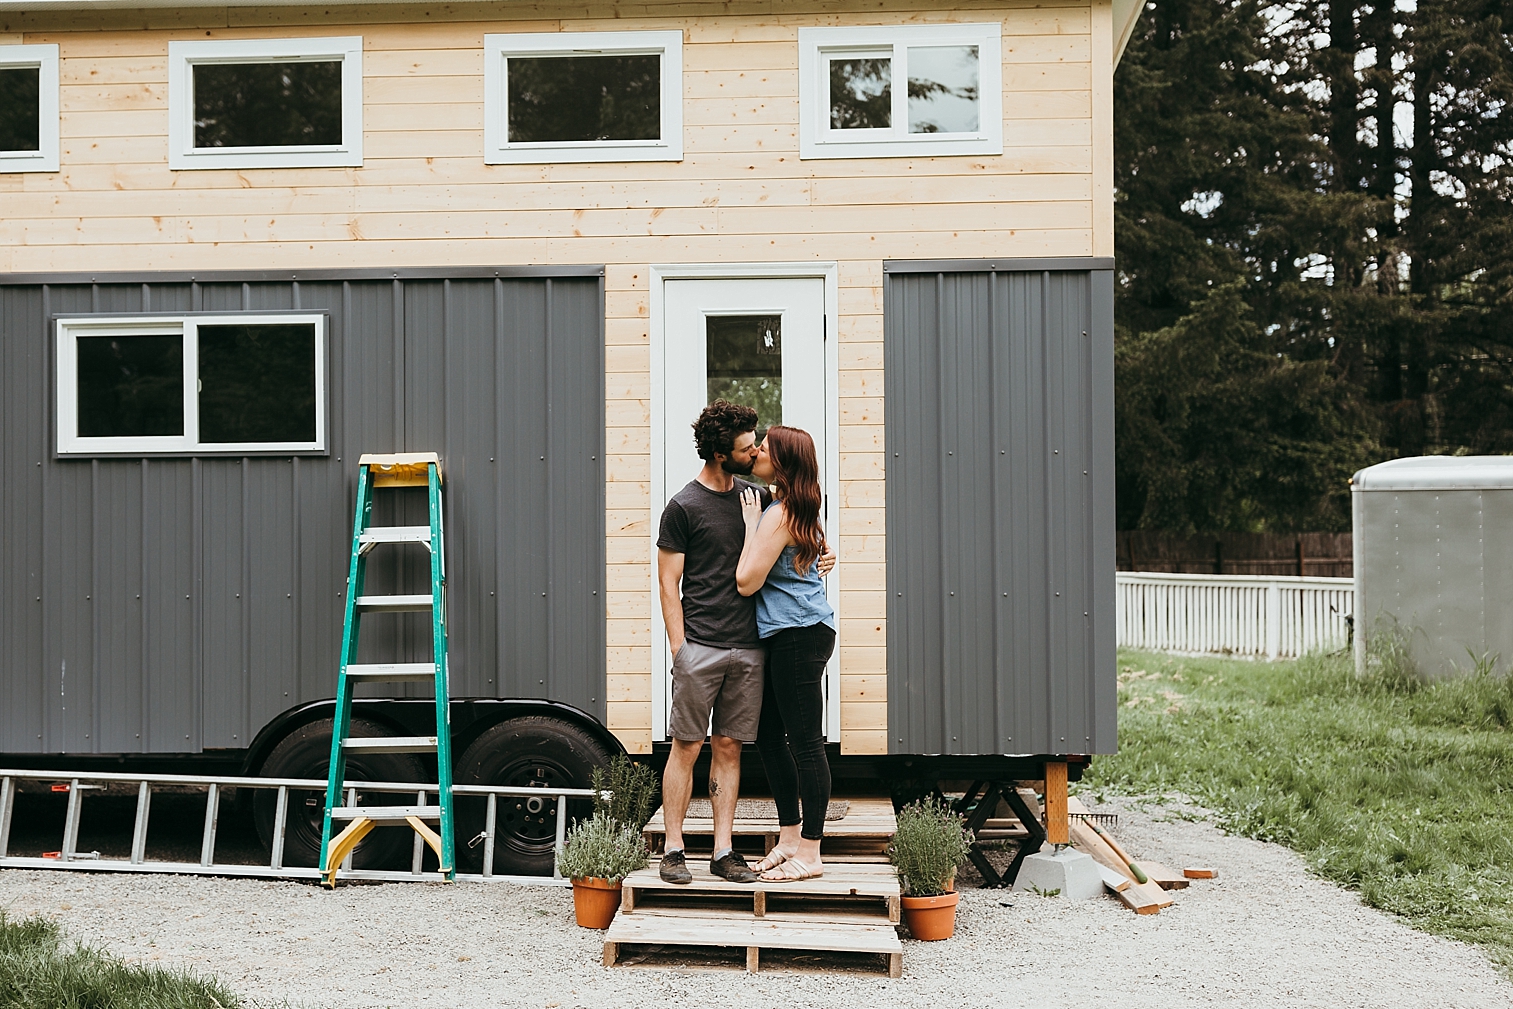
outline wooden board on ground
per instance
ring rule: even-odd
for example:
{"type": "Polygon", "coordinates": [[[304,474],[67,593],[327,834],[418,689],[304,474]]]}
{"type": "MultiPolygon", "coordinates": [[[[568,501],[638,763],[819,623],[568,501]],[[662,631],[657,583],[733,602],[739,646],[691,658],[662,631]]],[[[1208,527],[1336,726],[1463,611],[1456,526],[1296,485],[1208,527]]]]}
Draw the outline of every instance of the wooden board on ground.
{"type": "Polygon", "coordinates": [[[876,954],[885,959],[890,978],[902,976],[902,946],[894,926],[798,921],[771,921],[752,918],[739,919],[717,913],[705,915],[690,914],[666,915],[648,911],[617,915],[606,936],[602,960],[607,968],[620,963],[627,946],[733,947],[746,949],[747,971],[756,972],[760,966],[760,950],[802,950],[876,954]]]}
{"type": "Polygon", "coordinates": [[[1070,834],[1074,848],[1090,855],[1102,866],[1115,872],[1131,881],[1131,886],[1117,892],[1116,896],[1128,907],[1140,914],[1155,913],[1173,903],[1173,899],[1154,882],[1138,883],[1128,867],[1099,835],[1088,825],[1074,820],[1069,825],[1070,834]]]}
{"type": "Polygon", "coordinates": [[[690,858],[687,866],[694,878],[691,884],[674,884],[663,881],[658,874],[659,860],[625,878],[622,887],[622,911],[634,911],[650,899],[665,898],[680,901],[717,899],[744,909],[744,913],[756,917],[787,910],[787,904],[801,898],[811,904],[827,902],[837,905],[837,913],[869,912],[895,925],[899,921],[901,889],[892,866],[872,863],[827,863],[820,878],[791,882],[734,883],[711,874],[705,861],[690,858]]]}
{"type": "MultiPolygon", "coordinates": [[[[846,815],[836,820],[826,820],[824,852],[876,853],[881,851],[896,830],[896,821],[891,800],[883,798],[850,799],[846,815]]],[[[769,850],[776,842],[780,829],[776,819],[737,819],[733,826],[733,837],[738,838],[760,837],[764,839],[764,850],[769,850]]],[[[660,806],[644,829],[643,834],[653,851],[661,851],[665,835],[664,811],[660,806]]],[[[713,821],[706,818],[686,818],[683,830],[686,839],[707,837],[713,834],[713,821]]]]}
{"type": "Polygon", "coordinates": [[[1184,877],[1191,879],[1213,879],[1218,878],[1218,870],[1210,867],[1188,867],[1183,870],[1184,877]]]}
{"type": "Polygon", "coordinates": [[[1189,879],[1159,862],[1144,860],[1137,860],[1135,864],[1144,872],[1150,881],[1165,890],[1180,889],[1187,888],[1190,883],[1189,879]]]}

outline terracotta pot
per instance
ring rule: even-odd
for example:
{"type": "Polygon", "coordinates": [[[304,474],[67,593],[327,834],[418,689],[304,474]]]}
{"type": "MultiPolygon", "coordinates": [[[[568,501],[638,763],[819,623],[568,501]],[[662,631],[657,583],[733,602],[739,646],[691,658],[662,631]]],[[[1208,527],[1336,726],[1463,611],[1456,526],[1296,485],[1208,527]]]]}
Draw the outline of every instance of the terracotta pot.
{"type": "Polygon", "coordinates": [[[953,937],[956,911],[961,894],[954,892],[950,892],[937,896],[920,897],[916,896],[902,896],[904,920],[912,936],[920,940],[930,941],[947,939],[953,937]]]}
{"type": "Polygon", "coordinates": [[[620,904],[622,885],[619,881],[611,882],[601,878],[584,877],[572,879],[576,923],[584,928],[605,929],[609,927],[620,904]]]}

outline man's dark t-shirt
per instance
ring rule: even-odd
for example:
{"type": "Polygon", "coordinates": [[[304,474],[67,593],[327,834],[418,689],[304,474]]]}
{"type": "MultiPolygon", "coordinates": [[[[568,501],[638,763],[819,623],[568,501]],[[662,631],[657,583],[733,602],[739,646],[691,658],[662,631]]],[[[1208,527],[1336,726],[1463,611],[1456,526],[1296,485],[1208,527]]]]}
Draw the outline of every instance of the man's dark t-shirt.
{"type": "Polygon", "coordinates": [[[730,492],[715,492],[694,479],[670,499],[662,514],[657,545],[661,549],[684,554],[685,558],[681,585],[685,636],[698,644],[715,647],[761,647],[755,612],[755,597],[742,597],[737,590],[736,571],[746,535],[739,494],[749,486],[759,491],[763,510],[771,503],[771,495],[765,488],[736,479],[730,492]]]}

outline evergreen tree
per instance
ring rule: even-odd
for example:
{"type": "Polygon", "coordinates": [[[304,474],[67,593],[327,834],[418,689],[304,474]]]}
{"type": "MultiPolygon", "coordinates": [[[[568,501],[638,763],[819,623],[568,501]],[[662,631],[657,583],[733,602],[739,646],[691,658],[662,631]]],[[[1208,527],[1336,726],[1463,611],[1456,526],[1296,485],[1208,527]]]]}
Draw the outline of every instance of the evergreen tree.
{"type": "Polygon", "coordinates": [[[1119,523],[1122,528],[1292,530],[1349,528],[1345,475],[1355,468],[1398,454],[1513,451],[1513,332],[1507,309],[1513,286],[1508,177],[1513,170],[1513,54],[1509,0],[1446,0],[1409,9],[1336,0],[1279,5],[1243,0],[1162,0],[1147,7],[1116,77],[1116,177],[1119,523]],[[1205,367],[1170,368],[1174,346],[1203,339],[1204,326],[1220,356],[1205,367]],[[1248,427],[1242,435],[1195,436],[1193,417],[1248,427]]]}

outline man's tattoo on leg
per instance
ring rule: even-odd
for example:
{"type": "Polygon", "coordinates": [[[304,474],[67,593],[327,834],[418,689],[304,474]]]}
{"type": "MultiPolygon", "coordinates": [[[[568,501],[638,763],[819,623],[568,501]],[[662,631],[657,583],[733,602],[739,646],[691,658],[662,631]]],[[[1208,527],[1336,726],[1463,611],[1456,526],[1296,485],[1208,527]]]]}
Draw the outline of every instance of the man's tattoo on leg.
{"type": "Polygon", "coordinates": [[[712,777],[709,780],[709,789],[711,796],[717,796],[720,792],[720,787],[718,781],[712,777]]]}

